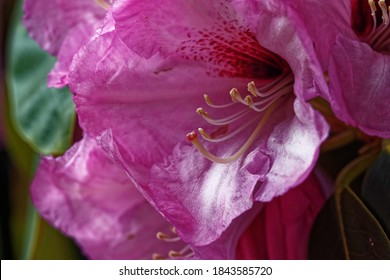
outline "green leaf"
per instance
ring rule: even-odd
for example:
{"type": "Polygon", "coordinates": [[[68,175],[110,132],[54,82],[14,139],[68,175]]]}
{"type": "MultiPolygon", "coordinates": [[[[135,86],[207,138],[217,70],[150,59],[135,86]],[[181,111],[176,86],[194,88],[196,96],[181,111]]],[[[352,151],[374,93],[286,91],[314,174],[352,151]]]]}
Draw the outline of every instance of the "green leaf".
{"type": "Polygon", "coordinates": [[[390,155],[388,151],[383,151],[368,171],[365,178],[362,189],[362,199],[373,213],[381,224],[388,236],[390,236],[390,155]]]}
{"type": "Polygon", "coordinates": [[[14,125],[16,129],[20,134],[23,139],[31,145],[33,149],[42,154],[61,154],[70,146],[72,137],[73,126],[75,115],[72,97],[68,89],[61,89],[47,88],[47,74],[55,63],[55,59],[41,49],[33,40],[29,38],[26,30],[21,21],[22,14],[21,9],[21,0],[18,4],[11,23],[11,29],[9,33],[7,49],[7,67],[6,71],[10,105],[10,109],[14,125]]]}
{"type": "Polygon", "coordinates": [[[350,188],[346,187],[338,194],[332,195],[326,203],[318,216],[312,229],[309,246],[309,259],[390,259],[390,242],[379,223],[350,188]]]}

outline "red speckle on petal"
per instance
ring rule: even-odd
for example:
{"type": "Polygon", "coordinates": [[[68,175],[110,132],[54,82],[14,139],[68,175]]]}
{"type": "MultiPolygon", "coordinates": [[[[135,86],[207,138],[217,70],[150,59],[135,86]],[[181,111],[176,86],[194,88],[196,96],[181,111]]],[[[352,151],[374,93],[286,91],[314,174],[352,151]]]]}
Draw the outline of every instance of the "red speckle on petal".
{"type": "Polygon", "coordinates": [[[264,78],[271,78],[277,76],[286,66],[285,62],[277,55],[260,46],[253,33],[233,25],[235,22],[229,23],[225,21],[219,24],[224,26],[214,26],[214,28],[199,30],[188,31],[191,35],[191,39],[184,41],[177,51],[182,58],[202,63],[205,63],[207,70],[212,76],[227,77],[264,78]]]}

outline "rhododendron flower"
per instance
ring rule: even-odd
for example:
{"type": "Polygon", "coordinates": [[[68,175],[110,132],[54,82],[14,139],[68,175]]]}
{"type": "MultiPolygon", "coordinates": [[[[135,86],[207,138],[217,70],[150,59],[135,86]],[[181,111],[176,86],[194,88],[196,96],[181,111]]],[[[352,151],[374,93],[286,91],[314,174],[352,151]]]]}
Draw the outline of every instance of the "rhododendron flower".
{"type": "Polygon", "coordinates": [[[24,0],[24,16],[23,21],[31,37],[45,50],[58,58],[57,62],[48,77],[48,85],[52,87],[62,87],[68,84],[68,76],[69,66],[74,55],[82,45],[86,44],[90,39],[96,35],[97,30],[101,25],[109,5],[104,1],[80,0],[76,1],[62,0],[57,1],[45,0],[24,0]]]}
{"type": "Polygon", "coordinates": [[[223,237],[235,219],[252,208],[256,201],[269,201],[301,183],[313,169],[318,153],[318,147],[327,135],[328,127],[323,118],[306,103],[306,99],[318,95],[318,89],[324,87],[322,72],[316,59],[310,38],[302,39],[296,31],[294,19],[278,18],[269,11],[267,5],[256,7],[256,17],[245,17],[246,4],[221,1],[167,1],[162,5],[154,1],[123,1],[111,11],[116,28],[101,35],[79,50],[71,65],[70,84],[82,128],[93,138],[108,130],[100,142],[125,169],[143,195],[154,205],[175,228],[181,239],[194,247],[206,246],[223,237]],[[274,46],[273,53],[260,45],[264,42],[274,46]],[[203,139],[191,130],[197,127],[203,139]]]}
{"type": "Polygon", "coordinates": [[[390,51],[389,2],[382,0],[312,1],[291,1],[291,5],[301,10],[304,24],[302,28],[308,29],[315,44],[316,51],[326,73],[329,84],[329,94],[324,96],[330,103],[336,115],[345,122],[360,129],[368,134],[386,138],[390,138],[390,110],[388,105],[390,101],[389,81],[390,71],[390,51]]]}

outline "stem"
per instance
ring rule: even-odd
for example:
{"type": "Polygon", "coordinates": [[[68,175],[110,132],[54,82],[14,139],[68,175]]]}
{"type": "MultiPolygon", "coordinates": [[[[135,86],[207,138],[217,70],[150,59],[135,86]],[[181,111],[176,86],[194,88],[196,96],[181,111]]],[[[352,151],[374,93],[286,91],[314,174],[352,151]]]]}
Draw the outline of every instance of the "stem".
{"type": "Polygon", "coordinates": [[[28,214],[27,215],[27,224],[24,236],[24,241],[21,258],[25,260],[29,260],[33,259],[36,253],[39,237],[41,230],[41,220],[37,212],[30,201],[29,201],[27,209],[28,214]]]}
{"type": "MultiPolygon", "coordinates": [[[[22,249],[21,259],[28,260],[33,259],[36,254],[37,248],[38,248],[39,238],[41,232],[42,226],[42,221],[39,215],[33,205],[31,201],[30,196],[28,199],[26,212],[27,210],[26,220],[27,218],[27,224],[25,229],[23,246],[22,249]]],[[[36,171],[39,164],[39,156],[35,154],[32,160],[30,178],[32,178],[36,171]]]]}
{"type": "Polygon", "coordinates": [[[322,144],[321,148],[321,152],[325,152],[334,150],[342,147],[352,142],[356,139],[356,134],[354,129],[349,129],[347,130],[339,133],[331,137],[322,144]]]}

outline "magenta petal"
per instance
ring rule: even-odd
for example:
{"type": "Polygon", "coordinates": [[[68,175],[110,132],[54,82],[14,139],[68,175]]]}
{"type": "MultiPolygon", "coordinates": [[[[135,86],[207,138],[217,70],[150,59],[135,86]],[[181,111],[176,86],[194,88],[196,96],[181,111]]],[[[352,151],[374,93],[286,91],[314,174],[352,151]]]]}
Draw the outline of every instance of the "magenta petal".
{"type": "Polygon", "coordinates": [[[64,156],[56,158],[47,157],[42,160],[31,188],[32,199],[40,214],[57,228],[77,241],[87,256],[94,259],[150,259],[153,253],[167,253],[169,249],[175,249],[185,246],[181,243],[171,245],[155,238],[158,231],[169,231],[169,225],[147,202],[130,181],[124,172],[111,161],[93,139],[86,137],[74,146],[64,156]]]}
{"type": "Polygon", "coordinates": [[[93,24],[103,19],[106,11],[99,6],[94,1],[88,0],[81,0],[75,1],[59,0],[55,1],[49,0],[26,0],[24,3],[24,16],[23,21],[31,37],[36,40],[43,49],[54,55],[58,53],[65,38],[74,31],[72,28],[79,24],[86,25],[93,24]]]}
{"type": "MultiPolygon", "coordinates": [[[[228,95],[229,90],[244,79],[227,79],[212,77],[205,72],[204,66],[190,61],[179,61],[157,55],[148,60],[139,56],[129,49],[114,32],[108,32],[98,37],[78,52],[71,67],[70,79],[71,89],[81,99],[87,99],[91,96],[100,103],[135,104],[155,101],[159,102],[169,100],[190,103],[188,98],[198,97],[200,105],[203,100],[201,95],[205,90],[228,95]]],[[[196,110],[196,103],[191,106],[196,110]]]]}
{"type": "Polygon", "coordinates": [[[332,93],[331,106],[338,117],[348,123],[359,128],[367,134],[374,135],[386,138],[390,138],[390,107],[390,96],[389,92],[390,84],[388,77],[390,77],[390,56],[373,51],[367,44],[346,39],[340,35],[332,51],[332,55],[329,67],[329,73],[330,85],[332,93]],[[367,110],[368,107],[373,110],[367,110]]]}
{"type": "Polygon", "coordinates": [[[170,0],[161,5],[157,2],[148,0],[149,1],[128,1],[113,13],[116,24],[116,32],[127,47],[142,57],[150,58],[158,54],[166,59],[173,60],[179,64],[186,64],[203,68],[203,75],[215,77],[246,78],[246,84],[251,80],[264,80],[277,76],[284,66],[280,59],[269,51],[261,48],[253,33],[249,31],[246,25],[242,25],[238,20],[231,4],[225,1],[190,1],[170,0]]]}
{"type": "Polygon", "coordinates": [[[321,115],[303,102],[296,99],[294,102],[294,110],[289,111],[287,106],[283,111],[286,116],[275,125],[273,130],[268,139],[267,145],[264,152],[271,160],[271,167],[263,180],[264,182],[255,194],[256,201],[269,201],[274,197],[284,193],[289,189],[285,186],[295,186],[302,182],[310,173],[316,162],[319,152],[318,147],[326,138],[328,134],[328,126],[321,115]]]}
{"type": "Polygon", "coordinates": [[[226,33],[222,22],[230,19],[223,16],[230,16],[223,1],[188,1],[172,0],[166,1],[163,6],[158,1],[147,1],[126,1],[124,5],[113,14],[116,24],[116,29],[121,38],[127,45],[131,49],[140,55],[149,58],[158,53],[165,55],[172,53],[181,45],[183,41],[191,41],[193,36],[199,35],[192,32],[207,29],[219,23],[221,28],[219,31],[226,33]],[[133,31],[131,30],[137,30],[136,37],[133,31]]]}
{"type": "MultiPolygon", "coordinates": [[[[255,218],[261,214],[264,204],[262,203],[255,203],[252,208],[235,219],[234,219],[230,225],[219,238],[210,244],[205,246],[193,247],[195,259],[216,259],[223,260],[236,259],[237,253],[237,245],[244,231],[246,231],[248,227],[255,218]]],[[[264,231],[263,227],[260,231],[264,231]]],[[[252,246],[255,244],[251,244],[252,246]]]]}
{"type": "Polygon", "coordinates": [[[310,231],[315,219],[325,200],[325,196],[322,192],[321,187],[315,176],[312,174],[300,185],[268,203],[264,204],[263,210],[259,214],[241,237],[237,247],[237,258],[242,259],[307,259],[307,251],[310,231]]]}
{"type": "Polygon", "coordinates": [[[307,28],[304,16],[315,17],[314,11],[311,11],[312,6],[304,1],[286,1],[269,0],[265,1],[233,1],[234,5],[239,12],[241,18],[246,21],[255,34],[260,44],[271,51],[277,54],[287,61],[295,76],[294,89],[297,97],[307,100],[317,96],[328,92],[328,88],[324,78],[322,67],[315,51],[312,37],[307,28]],[[308,12],[302,12],[300,6],[308,5],[302,8],[308,12]]]}
{"type": "Polygon", "coordinates": [[[268,255],[269,259],[307,259],[308,245],[311,228],[317,215],[325,200],[325,196],[322,193],[320,185],[315,177],[311,176],[298,187],[293,189],[285,195],[271,202],[265,208],[265,224],[268,255]]]}
{"type": "Polygon", "coordinates": [[[71,32],[65,37],[63,42],[58,53],[57,59],[58,59],[52,70],[48,76],[48,86],[57,88],[65,86],[68,84],[68,76],[69,68],[73,58],[74,54],[78,51],[80,47],[87,43],[95,33],[96,26],[92,24],[88,25],[81,23],[73,27],[71,32]]]}

